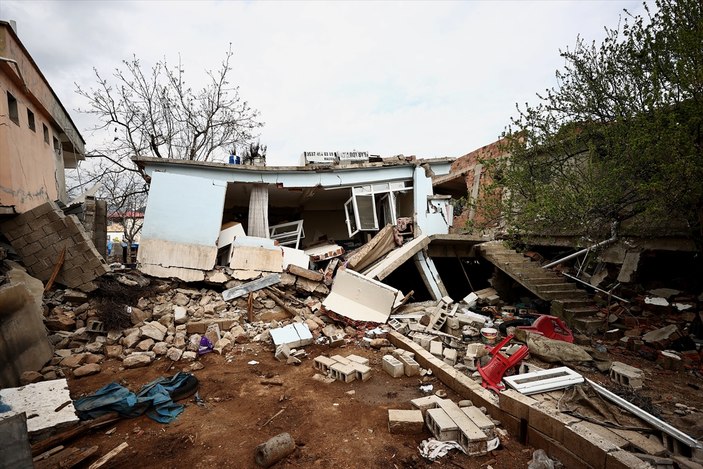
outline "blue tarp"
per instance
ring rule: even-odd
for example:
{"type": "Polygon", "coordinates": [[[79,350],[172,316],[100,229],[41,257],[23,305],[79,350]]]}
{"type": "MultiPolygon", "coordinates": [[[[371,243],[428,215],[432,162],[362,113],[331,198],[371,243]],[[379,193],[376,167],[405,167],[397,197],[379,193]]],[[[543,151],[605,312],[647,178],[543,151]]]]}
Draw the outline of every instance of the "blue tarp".
{"type": "Polygon", "coordinates": [[[129,418],[136,417],[144,413],[153,420],[162,423],[170,423],[183,411],[184,406],[173,402],[171,395],[191,377],[190,373],[180,372],[169,378],[161,377],[143,386],[137,394],[117,383],[110,383],[89,396],[74,401],[74,406],[80,419],[85,420],[95,418],[110,412],[118,412],[121,416],[129,418]]]}

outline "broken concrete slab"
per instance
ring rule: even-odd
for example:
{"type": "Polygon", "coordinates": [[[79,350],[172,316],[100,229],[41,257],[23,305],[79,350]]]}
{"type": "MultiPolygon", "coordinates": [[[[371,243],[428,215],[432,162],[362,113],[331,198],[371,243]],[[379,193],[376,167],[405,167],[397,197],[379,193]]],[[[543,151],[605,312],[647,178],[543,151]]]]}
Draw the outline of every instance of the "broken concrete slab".
{"type": "Polygon", "coordinates": [[[390,252],[386,258],[364,274],[367,278],[382,280],[421,250],[429,245],[430,239],[426,234],[419,237],[390,252]]]}
{"type": "Polygon", "coordinates": [[[380,323],[385,323],[388,319],[392,310],[398,291],[394,288],[350,270],[338,270],[330,293],[323,302],[325,308],[353,320],[380,323]]]}
{"type": "Polygon", "coordinates": [[[58,380],[45,381],[16,388],[10,388],[0,389],[0,400],[5,404],[10,407],[9,411],[0,414],[1,419],[25,412],[26,414],[35,416],[27,421],[28,432],[33,433],[48,429],[69,425],[79,421],[74,408],[66,379],[56,379],[58,380]]]}
{"type": "MultiPolygon", "coordinates": [[[[233,246],[233,249],[229,267],[235,270],[281,273],[283,269],[283,254],[280,248],[269,249],[262,247],[233,246]]],[[[234,240],[236,245],[238,240],[234,240]]]]}
{"type": "Polygon", "coordinates": [[[291,266],[295,266],[306,269],[309,267],[310,262],[310,258],[304,251],[284,246],[279,246],[283,254],[283,269],[287,269],[291,266]]]}
{"type": "Polygon", "coordinates": [[[642,340],[646,343],[652,345],[656,345],[664,349],[670,342],[680,337],[681,335],[676,324],[671,324],[666,326],[649,332],[642,336],[642,340]]]}
{"type": "Polygon", "coordinates": [[[145,323],[140,329],[141,336],[151,338],[157,341],[163,341],[166,335],[167,331],[167,327],[157,321],[150,321],[152,322],[145,323]]]}

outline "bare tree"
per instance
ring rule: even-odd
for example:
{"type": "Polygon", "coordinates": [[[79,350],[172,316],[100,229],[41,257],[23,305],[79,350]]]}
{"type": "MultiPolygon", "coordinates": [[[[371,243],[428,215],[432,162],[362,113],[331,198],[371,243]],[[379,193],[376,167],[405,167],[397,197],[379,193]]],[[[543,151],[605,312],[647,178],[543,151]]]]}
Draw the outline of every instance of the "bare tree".
{"type": "Polygon", "coordinates": [[[88,108],[78,110],[93,115],[99,120],[94,130],[101,131],[107,130],[114,134],[112,140],[98,151],[123,170],[134,169],[129,158],[142,156],[207,161],[213,158],[217,151],[248,143],[262,123],[258,121],[258,112],[240,97],[238,87],[231,85],[229,78],[233,53],[230,46],[219,68],[207,71],[207,84],[198,91],[193,90],[185,81],[185,71],[181,63],[174,67],[169,66],[165,60],[159,61],[147,72],[143,71],[142,65],[136,56],[129,60],[124,60],[121,68],[116,68],[110,79],[103,77],[98,70],[94,69],[97,80],[97,87],[84,88],[76,84],[76,92],[87,100],[88,108]]]}

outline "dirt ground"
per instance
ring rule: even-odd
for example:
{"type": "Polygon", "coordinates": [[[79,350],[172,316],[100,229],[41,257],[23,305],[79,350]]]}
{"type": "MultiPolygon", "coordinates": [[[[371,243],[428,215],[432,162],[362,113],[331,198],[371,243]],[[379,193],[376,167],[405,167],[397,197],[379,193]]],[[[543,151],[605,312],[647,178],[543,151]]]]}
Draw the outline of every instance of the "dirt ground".
{"type": "MultiPolygon", "coordinates": [[[[214,464],[224,467],[248,468],[257,467],[253,461],[255,446],[282,432],[289,432],[296,442],[297,451],[274,467],[355,468],[485,468],[489,466],[496,468],[526,467],[533,450],[509,437],[503,438],[500,448],[484,456],[470,457],[456,450],[433,464],[420,457],[417,447],[422,440],[432,436],[427,430],[421,435],[394,435],[389,433],[387,409],[412,409],[409,400],[422,396],[417,377],[392,378],[381,370],[381,353],[375,350],[351,346],[333,349],[331,354],[347,355],[353,353],[369,358],[374,375],[366,382],[324,384],[314,380],[313,358],[322,353],[330,354],[330,349],[322,346],[306,346],[309,357],[299,366],[286,365],[274,359],[271,347],[246,343],[224,357],[212,353],[199,358],[205,368],[192,372],[200,381],[199,395],[205,402],[201,406],[188,397],[184,411],[172,424],[162,425],[144,416],[120,421],[82,437],[70,444],[77,447],[99,446],[98,456],[104,454],[123,442],[130,444],[107,467],[123,468],[142,467],[179,468],[207,467],[214,464]],[[265,379],[281,380],[282,386],[260,384],[265,379]],[[284,410],[268,424],[263,425],[280,410],[284,410]],[[248,365],[249,360],[259,361],[258,365],[248,365]]],[[[187,364],[178,363],[169,370],[170,360],[162,359],[145,368],[122,371],[118,361],[106,361],[100,374],[78,379],[69,379],[69,386],[74,399],[93,392],[112,381],[117,381],[135,391],[157,376],[169,376],[179,371],[190,371],[187,364]]],[[[455,402],[461,399],[435,379],[433,389],[444,389],[455,402]]]]}

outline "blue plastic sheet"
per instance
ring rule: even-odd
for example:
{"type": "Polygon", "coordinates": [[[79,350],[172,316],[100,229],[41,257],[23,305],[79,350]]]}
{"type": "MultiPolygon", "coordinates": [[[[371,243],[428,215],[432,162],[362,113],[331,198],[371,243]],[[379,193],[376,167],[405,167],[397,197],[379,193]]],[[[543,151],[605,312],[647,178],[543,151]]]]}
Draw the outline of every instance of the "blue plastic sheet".
{"type": "Polygon", "coordinates": [[[180,372],[169,378],[161,377],[143,386],[137,394],[117,383],[110,383],[89,396],[74,401],[74,406],[80,419],[85,420],[95,418],[110,412],[118,412],[121,416],[129,418],[136,417],[145,413],[150,418],[161,423],[170,423],[183,411],[184,406],[174,402],[170,396],[193,375],[186,373],[180,372]]]}

